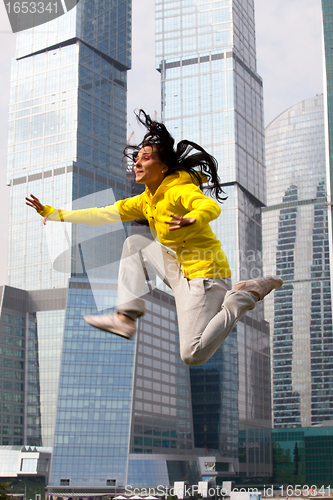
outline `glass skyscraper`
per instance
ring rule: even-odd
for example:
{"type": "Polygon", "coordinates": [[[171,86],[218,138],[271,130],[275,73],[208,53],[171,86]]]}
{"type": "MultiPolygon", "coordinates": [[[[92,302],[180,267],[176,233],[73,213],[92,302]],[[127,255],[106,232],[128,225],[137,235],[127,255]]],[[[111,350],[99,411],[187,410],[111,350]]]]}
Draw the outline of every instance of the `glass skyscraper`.
{"type": "MultiPolygon", "coordinates": [[[[330,251],[331,265],[333,260],[333,208],[332,204],[333,182],[333,56],[332,52],[333,34],[333,6],[329,0],[322,0],[323,27],[325,56],[324,59],[324,88],[325,110],[326,153],[327,181],[327,199],[329,210],[328,209],[330,251]]],[[[332,272],[331,281],[331,285],[333,288],[333,274],[332,272]]]]}
{"type": "MultiPolygon", "coordinates": [[[[266,129],[267,207],[263,209],[264,260],[266,273],[275,273],[283,278],[285,285],[265,299],[265,316],[271,326],[271,339],[273,394],[273,424],[276,431],[274,435],[275,442],[283,448],[302,442],[302,463],[309,466],[318,450],[313,447],[315,443],[311,443],[311,426],[330,426],[333,419],[333,382],[332,369],[333,347],[329,241],[329,223],[326,187],[324,96],[319,95],[296,104],[279,115],[266,129]],[[307,428],[308,442],[304,442],[304,431],[296,432],[295,428],[307,428]]],[[[321,477],[317,472],[323,473],[324,468],[316,466],[316,470],[302,472],[306,480],[329,480],[329,476],[321,477]]],[[[318,430],[315,439],[318,446],[320,429],[318,430]]]]}
{"type": "Polygon", "coordinates": [[[105,278],[115,278],[115,269],[105,270],[107,265],[117,260],[125,234],[124,229],[109,233],[71,226],[52,225],[43,229],[39,216],[24,205],[24,197],[32,192],[45,202],[58,207],[80,208],[80,203],[106,204],[126,195],[126,165],[121,151],[126,143],[126,72],[130,68],[131,52],[131,2],[126,0],[98,2],[84,0],[68,13],[41,26],[24,31],[18,35],[16,57],[12,64],[8,148],[8,184],[10,188],[10,218],[8,286],[3,289],[4,304],[11,303],[11,310],[2,310],[3,340],[9,347],[1,353],[3,365],[9,368],[3,374],[2,387],[7,404],[1,406],[2,420],[8,424],[2,437],[2,444],[53,446],[53,456],[50,483],[59,485],[64,475],[73,485],[86,484],[105,485],[105,466],[112,470],[114,481],[125,483],[127,450],[124,426],[129,428],[132,375],[130,362],[126,374],[110,390],[104,387],[116,374],[118,378],[134,350],[133,344],[110,343],[91,332],[86,332],[82,317],[85,311],[97,311],[115,305],[115,285],[105,284],[105,278]],[[110,392],[116,411],[107,411],[105,392],[110,392]],[[116,440],[110,419],[120,421],[116,440]],[[88,452],[93,446],[99,449],[99,458],[88,452]],[[122,353],[114,364],[110,362],[119,348],[122,353]],[[90,284],[94,280],[98,282],[93,293],[90,284]],[[112,446],[120,451],[115,458],[112,446]],[[19,288],[26,297],[22,303],[19,288]],[[102,193],[88,199],[87,195],[102,193]],[[87,377],[79,377],[82,370],[87,377]]]}
{"type": "Polygon", "coordinates": [[[331,370],[331,357],[333,353],[328,224],[328,210],[326,204],[326,174],[325,151],[324,110],[323,95],[298,103],[281,114],[266,128],[266,153],[268,186],[267,191],[268,207],[263,209],[265,265],[268,273],[275,271],[284,279],[285,285],[265,301],[266,317],[272,325],[273,381],[273,403],[274,427],[309,426],[328,420],[333,416],[333,382],[331,370]]]}
{"type": "Polygon", "coordinates": [[[38,217],[21,202],[27,194],[32,192],[48,203],[55,206],[71,206],[73,200],[110,187],[116,197],[125,196],[126,169],[122,158],[122,150],[126,140],[126,72],[130,66],[131,2],[118,0],[118,2],[103,2],[97,6],[93,1],[83,1],[67,14],[40,27],[24,31],[18,35],[16,60],[12,64],[8,151],[8,181],[11,191],[10,205],[9,269],[8,284],[30,290],[67,285],[68,276],[76,272],[74,255],[66,254],[69,264],[63,267],[68,271],[60,273],[51,268],[52,254],[59,254],[76,242],[79,236],[70,229],[65,239],[63,227],[52,227],[46,237],[38,217]]]}
{"type": "MultiPolygon", "coordinates": [[[[253,0],[156,0],[156,65],[161,74],[162,119],[176,140],[188,139],[198,143],[218,159],[221,182],[228,198],[222,207],[222,216],[211,224],[227,254],[235,281],[262,275],[261,208],[265,203],[264,139],[262,81],[256,70],[254,4],[253,0]]],[[[196,446],[215,451],[227,461],[240,476],[271,475],[269,341],[269,330],[263,316],[263,309],[260,303],[257,308],[243,319],[210,361],[201,367],[191,368],[194,436],[196,446]]]]}
{"type": "Polygon", "coordinates": [[[274,475],[276,481],[288,481],[286,474],[299,475],[299,482],[322,484],[330,480],[332,473],[330,459],[326,454],[332,440],[333,402],[332,357],[333,353],[332,308],[331,292],[333,284],[332,263],[333,251],[332,204],[333,124],[333,57],[331,48],[333,39],[333,5],[329,0],[322,0],[324,47],[324,94],[302,101],[284,112],[267,127],[267,152],[268,206],[263,212],[265,262],[268,272],[275,270],[285,279],[286,284],[265,301],[268,319],[274,327],[272,347],[274,450],[276,454],[274,475]]]}

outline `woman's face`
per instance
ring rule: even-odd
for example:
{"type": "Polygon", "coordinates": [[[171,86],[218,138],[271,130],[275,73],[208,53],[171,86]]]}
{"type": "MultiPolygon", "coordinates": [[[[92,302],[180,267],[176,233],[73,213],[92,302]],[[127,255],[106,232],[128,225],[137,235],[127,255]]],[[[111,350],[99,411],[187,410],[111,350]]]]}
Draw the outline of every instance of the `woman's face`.
{"type": "Polygon", "coordinates": [[[160,161],[158,151],[156,146],[144,146],[139,152],[137,156],[134,169],[136,177],[136,182],[147,185],[150,190],[154,192],[161,183],[165,176],[166,170],[167,172],[167,167],[160,161]]]}

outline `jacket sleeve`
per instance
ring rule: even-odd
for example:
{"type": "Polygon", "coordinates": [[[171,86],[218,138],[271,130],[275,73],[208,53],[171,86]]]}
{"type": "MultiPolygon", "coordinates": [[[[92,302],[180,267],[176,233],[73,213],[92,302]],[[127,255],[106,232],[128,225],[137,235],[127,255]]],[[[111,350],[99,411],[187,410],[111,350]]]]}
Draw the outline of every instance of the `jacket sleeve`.
{"type": "Polygon", "coordinates": [[[200,228],[206,225],[211,221],[217,218],[221,214],[221,209],[218,203],[212,199],[204,195],[200,189],[196,187],[196,189],[189,190],[185,189],[185,191],[181,194],[180,201],[184,208],[188,211],[184,217],[189,218],[195,218],[197,228],[200,228]]]}
{"type": "Polygon", "coordinates": [[[39,212],[42,217],[47,217],[50,221],[64,222],[68,222],[91,225],[100,225],[122,221],[128,221],[140,218],[145,218],[142,208],[143,204],[143,199],[142,195],[118,201],[112,205],[100,208],[93,208],[71,211],[67,211],[60,209],[56,209],[45,204],[43,212],[39,212]]]}

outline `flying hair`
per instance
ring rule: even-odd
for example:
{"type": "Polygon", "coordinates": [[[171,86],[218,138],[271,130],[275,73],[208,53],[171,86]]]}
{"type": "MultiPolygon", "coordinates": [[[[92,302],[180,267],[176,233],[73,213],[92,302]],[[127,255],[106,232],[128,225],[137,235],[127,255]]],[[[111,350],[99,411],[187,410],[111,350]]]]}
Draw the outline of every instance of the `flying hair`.
{"type": "Polygon", "coordinates": [[[221,186],[219,177],[217,172],[218,164],[216,159],[196,143],[186,140],[179,141],[175,149],[175,140],[168,131],[164,124],[153,120],[142,108],[135,114],[139,123],[143,125],[148,131],[139,145],[127,145],[123,154],[134,162],[139,151],[146,146],[156,146],[160,159],[168,168],[166,175],[170,175],[178,171],[187,171],[202,190],[202,184],[205,183],[205,189],[209,190],[220,203],[227,199],[221,186]]]}

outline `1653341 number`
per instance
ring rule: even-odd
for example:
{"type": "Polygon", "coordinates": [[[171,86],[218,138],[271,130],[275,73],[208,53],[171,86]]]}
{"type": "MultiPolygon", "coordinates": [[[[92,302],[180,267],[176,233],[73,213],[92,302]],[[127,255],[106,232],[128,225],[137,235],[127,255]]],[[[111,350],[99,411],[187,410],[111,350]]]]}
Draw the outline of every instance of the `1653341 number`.
{"type": "Polygon", "coordinates": [[[282,484],[279,488],[281,492],[281,496],[294,497],[304,496],[309,497],[324,496],[328,494],[330,497],[332,490],[329,486],[325,488],[325,486],[321,486],[320,488],[315,485],[297,485],[291,486],[293,485],[283,486],[282,484]]]}
{"type": "Polygon", "coordinates": [[[8,14],[12,13],[19,14],[43,14],[41,13],[57,14],[58,4],[50,2],[36,2],[32,1],[28,2],[29,1],[18,2],[10,3],[5,3],[8,14]]]}

